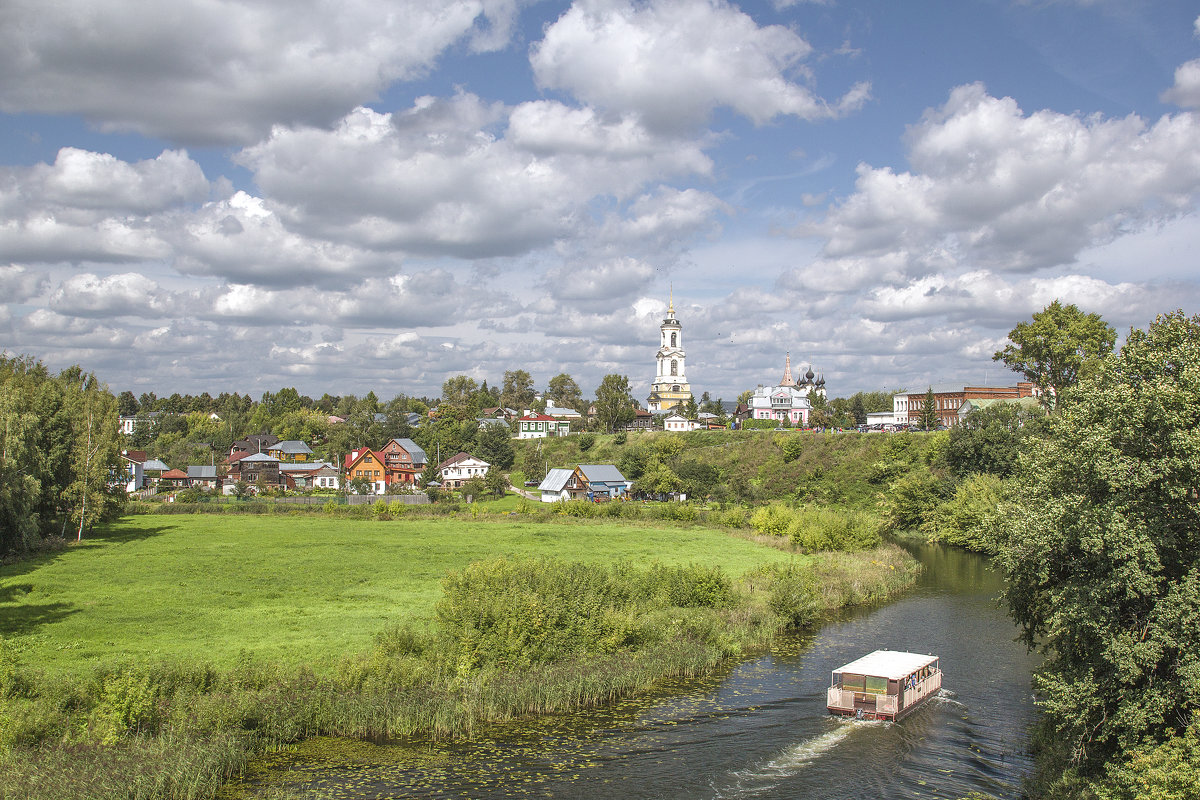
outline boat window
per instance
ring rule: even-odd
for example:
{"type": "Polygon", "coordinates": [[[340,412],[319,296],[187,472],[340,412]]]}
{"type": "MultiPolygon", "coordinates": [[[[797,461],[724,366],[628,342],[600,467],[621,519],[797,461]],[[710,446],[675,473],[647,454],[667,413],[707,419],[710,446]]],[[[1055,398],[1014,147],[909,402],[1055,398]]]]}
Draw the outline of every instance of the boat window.
{"type": "Polygon", "coordinates": [[[865,676],[865,691],[869,693],[882,694],[887,694],[888,681],[885,677],[865,676]]]}
{"type": "Polygon", "coordinates": [[[845,689],[852,689],[860,692],[864,691],[864,676],[860,674],[847,673],[843,673],[841,686],[845,689]]]}

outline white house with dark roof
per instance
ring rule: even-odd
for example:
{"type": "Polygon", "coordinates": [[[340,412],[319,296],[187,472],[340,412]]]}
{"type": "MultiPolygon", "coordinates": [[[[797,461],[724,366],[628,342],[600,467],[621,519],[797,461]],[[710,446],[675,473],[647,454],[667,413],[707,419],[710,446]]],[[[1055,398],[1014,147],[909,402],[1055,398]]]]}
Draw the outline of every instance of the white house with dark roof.
{"type": "Polygon", "coordinates": [[[460,452],[438,466],[442,486],[448,488],[458,488],[468,481],[477,477],[482,478],[487,474],[490,464],[483,460],[464,452],[460,452]]]}

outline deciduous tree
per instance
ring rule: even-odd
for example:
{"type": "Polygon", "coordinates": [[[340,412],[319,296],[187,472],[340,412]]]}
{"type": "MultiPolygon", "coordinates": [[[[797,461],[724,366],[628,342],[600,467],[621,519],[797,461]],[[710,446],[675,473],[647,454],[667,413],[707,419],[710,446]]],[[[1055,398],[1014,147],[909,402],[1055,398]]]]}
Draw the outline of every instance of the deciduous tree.
{"type": "Polygon", "coordinates": [[[549,397],[555,406],[580,410],[583,404],[581,390],[578,384],[569,374],[562,373],[550,379],[548,386],[549,397]]]}
{"type": "Polygon", "coordinates": [[[1200,704],[1200,428],[1200,317],[1177,312],[1159,317],[1146,331],[1133,330],[1118,355],[1106,359],[1071,392],[1071,400],[1048,424],[1048,435],[1023,451],[1012,501],[1003,505],[999,557],[1007,579],[1004,597],[1027,645],[1041,649],[1047,657],[1034,682],[1052,739],[1063,743],[1068,763],[1046,766],[1056,775],[1066,769],[1090,779],[1132,746],[1183,736],[1200,704]]]}
{"type": "Polygon", "coordinates": [[[596,399],[597,419],[602,429],[609,432],[632,421],[635,416],[627,376],[610,374],[605,376],[600,385],[596,390],[596,399]]]}
{"type": "Polygon", "coordinates": [[[1010,344],[993,355],[993,360],[1002,362],[1044,390],[1042,401],[1046,408],[1051,409],[1065,402],[1067,393],[1088,370],[1094,370],[1102,358],[1112,353],[1117,333],[1097,314],[1086,314],[1073,304],[1064,305],[1056,300],[1040,312],[1034,314],[1031,322],[1019,323],[1009,334],[1010,344]]]}

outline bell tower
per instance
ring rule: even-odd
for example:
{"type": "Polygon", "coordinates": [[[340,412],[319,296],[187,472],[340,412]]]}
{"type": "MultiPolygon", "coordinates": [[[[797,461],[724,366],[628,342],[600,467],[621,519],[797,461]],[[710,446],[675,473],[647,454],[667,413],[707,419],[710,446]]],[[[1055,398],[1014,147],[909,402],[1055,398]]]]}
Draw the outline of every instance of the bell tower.
{"type": "Polygon", "coordinates": [[[656,374],[652,384],[647,406],[651,412],[657,414],[666,413],[676,406],[685,404],[692,396],[685,369],[685,353],[682,342],[682,327],[675,314],[672,291],[668,311],[660,326],[660,345],[656,358],[656,374]]]}

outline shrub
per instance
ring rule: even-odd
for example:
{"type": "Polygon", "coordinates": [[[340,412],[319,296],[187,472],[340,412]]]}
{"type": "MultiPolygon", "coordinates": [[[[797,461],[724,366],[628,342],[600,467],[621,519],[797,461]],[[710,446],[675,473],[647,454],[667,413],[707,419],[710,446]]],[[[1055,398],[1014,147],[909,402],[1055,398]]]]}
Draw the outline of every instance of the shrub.
{"type": "Polygon", "coordinates": [[[750,527],[762,535],[779,536],[786,536],[792,521],[792,516],[788,509],[776,504],[772,504],[756,509],[750,517],[750,527]]]}
{"type": "Polygon", "coordinates": [[[585,453],[589,451],[592,448],[596,441],[596,436],[592,433],[583,433],[578,438],[578,444],[581,451],[585,453]]]}

